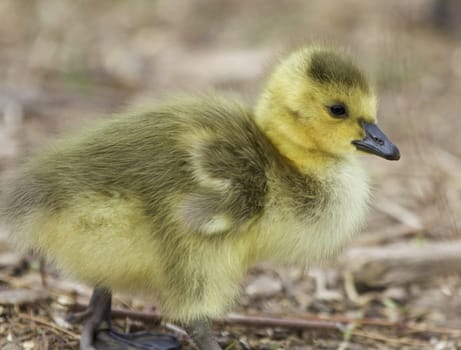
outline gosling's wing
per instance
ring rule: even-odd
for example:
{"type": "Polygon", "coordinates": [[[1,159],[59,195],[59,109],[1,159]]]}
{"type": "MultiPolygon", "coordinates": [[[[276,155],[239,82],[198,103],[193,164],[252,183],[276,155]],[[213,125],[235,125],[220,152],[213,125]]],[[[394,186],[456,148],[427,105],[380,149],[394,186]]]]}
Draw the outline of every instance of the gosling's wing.
{"type": "Polygon", "coordinates": [[[236,230],[261,212],[263,208],[266,191],[266,171],[268,167],[271,150],[263,137],[255,127],[250,120],[243,119],[236,123],[222,128],[218,131],[208,132],[203,130],[187,135],[185,141],[187,145],[188,161],[194,184],[193,189],[183,197],[178,206],[178,211],[181,222],[186,226],[188,230],[205,234],[217,234],[236,230]]]}

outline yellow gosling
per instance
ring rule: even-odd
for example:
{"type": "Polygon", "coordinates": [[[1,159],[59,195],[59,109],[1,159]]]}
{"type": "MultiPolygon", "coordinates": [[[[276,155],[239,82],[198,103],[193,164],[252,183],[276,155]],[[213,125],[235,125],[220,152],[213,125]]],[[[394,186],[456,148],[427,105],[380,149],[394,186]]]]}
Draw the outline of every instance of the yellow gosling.
{"type": "Polygon", "coordinates": [[[174,339],[153,335],[140,339],[110,332],[111,289],[140,293],[156,301],[167,319],[182,323],[202,350],[220,350],[209,326],[208,319],[226,313],[239,294],[240,284],[248,267],[263,260],[302,265],[334,257],[359,229],[365,218],[369,193],[367,175],[356,156],[364,152],[395,160],[399,158],[399,151],[376,125],[376,95],[362,71],[342,52],[315,47],[298,50],[275,67],[254,109],[218,96],[184,99],[156,105],[149,109],[115,117],[77,135],[61,141],[31,158],[5,188],[2,215],[11,232],[11,239],[20,247],[34,250],[47,257],[70,276],[96,286],[88,311],[80,316],[86,319],[80,349],[141,348],[151,341],[160,349],[172,349],[179,346],[174,339]]]}

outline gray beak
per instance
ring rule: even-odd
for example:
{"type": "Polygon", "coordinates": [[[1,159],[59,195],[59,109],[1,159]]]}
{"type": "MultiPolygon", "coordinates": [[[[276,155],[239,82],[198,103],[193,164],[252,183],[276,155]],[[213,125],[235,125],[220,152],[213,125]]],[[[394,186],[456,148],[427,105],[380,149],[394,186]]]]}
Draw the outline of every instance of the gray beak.
{"type": "Polygon", "coordinates": [[[362,125],[365,131],[366,135],[364,139],[352,141],[353,144],[360,150],[377,155],[388,160],[400,160],[400,154],[399,150],[387,137],[379,128],[376,124],[372,123],[363,123],[362,125]]]}

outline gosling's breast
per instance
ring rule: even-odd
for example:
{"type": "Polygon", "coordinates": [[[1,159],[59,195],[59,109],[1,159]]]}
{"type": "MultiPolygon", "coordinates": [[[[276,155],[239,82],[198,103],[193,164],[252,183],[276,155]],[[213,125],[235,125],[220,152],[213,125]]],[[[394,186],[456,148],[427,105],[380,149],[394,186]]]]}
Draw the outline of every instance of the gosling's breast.
{"type": "Polygon", "coordinates": [[[259,222],[259,251],[262,260],[274,260],[278,262],[293,263],[308,263],[314,261],[324,260],[337,254],[340,250],[360,228],[366,215],[369,192],[368,177],[358,161],[352,160],[336,167],[322,176],[307,176],[289,180],[275,180],[269,192],[266,209],[259,222]]]}

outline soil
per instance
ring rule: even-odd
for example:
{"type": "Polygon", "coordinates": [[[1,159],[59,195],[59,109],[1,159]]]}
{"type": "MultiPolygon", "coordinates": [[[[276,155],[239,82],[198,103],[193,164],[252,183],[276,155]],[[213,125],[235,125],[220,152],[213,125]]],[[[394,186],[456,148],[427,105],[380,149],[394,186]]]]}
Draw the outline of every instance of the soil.
{"type": "MultiPolygon", "coordinates": [[[[295,47],[318,42],[348,48],[375,81],[380,99],[379,124],[400,148],[402,157],[399,163],[368,157],[363,159],[373,176],[374,188],[371,213],[366,227],[349,248],[364,247],[383,248],[395,243],[427,247],[443,241],[458,241],[461,237],[461,103],[461,43],[455,32],[433,20],[434,1],[385,1],[347,0],[340,2],[313,0],[266,1],[158,0],[115,1],[1,0],[0,8],[0,177],[4,175],[30,152],[56,137],[91,121],[172,95],[212,90],[239,95],[250,104],[254,101],[272,64],[295,47]]],[[[425,349],[448,350],[461,348],[461,280],[458,267],[449,265],[443,274],[427,272],[427,278],[392,282],[388,284],[357,282],[349,267],[352,262],[338,264],[333,261],[328,265],[314,266],[308,270],[267,265],[257,266],[250,271],[240,300],[232,312],[249,317],[244,325],[214,324],[221,345],[228,349],[335,349],[346,350],[381,349],[425,349]],[[256,316],[279,320],[286,319],[327,321],[328,327],[298,325],[261,327],[251,318],[256,316]]],[[[8,245],[6,232],[0,231],[0,348],[5,349],[77,349],[81,325],[68,324],[64,318],[78,306],[86,304],[91,293],[90,287],[68,280],[50,265],[46,265],[46,288],[40,276],[40,262],[36,257],[20,255],[8,245]]],[[[181,334],[174,325],[143,320],[124,316],[113,321],[121,331],[150,330],[181,334]]],[[[124,295],[115,295],[114,308],[151,314],[156,309],[149,302],[124,295]]],[[[180,335],[184,350],[194,348],[186,336],[180,335]]]]}

